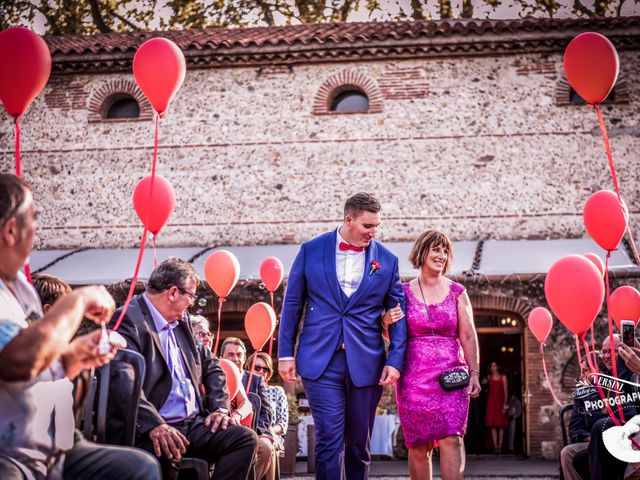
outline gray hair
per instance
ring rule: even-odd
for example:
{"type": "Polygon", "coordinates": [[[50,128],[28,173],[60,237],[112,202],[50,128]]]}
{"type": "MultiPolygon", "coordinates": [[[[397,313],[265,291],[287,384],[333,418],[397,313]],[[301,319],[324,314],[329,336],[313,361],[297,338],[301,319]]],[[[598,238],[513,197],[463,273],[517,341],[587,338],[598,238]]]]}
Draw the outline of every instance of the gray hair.
{"type": "Polygon", "coordinates": [[[208,321],[204,316],[200,315],[189,315],[190,319],[191,327],[194,328],[199,325],[205,326],[208,331],[209,329],[209,323],[208,321]]]}
{"type": "Polygon", "coordinates": [[[175,286],[181,289],[186,289],[188,280],[191,279],[197,283],[199,279],[194,267],[188,262],[176,257],[171,257],[164,261],[154,269],[149,278],[146,288],[147,292],[152,294],[156,294],[175,286]]]}

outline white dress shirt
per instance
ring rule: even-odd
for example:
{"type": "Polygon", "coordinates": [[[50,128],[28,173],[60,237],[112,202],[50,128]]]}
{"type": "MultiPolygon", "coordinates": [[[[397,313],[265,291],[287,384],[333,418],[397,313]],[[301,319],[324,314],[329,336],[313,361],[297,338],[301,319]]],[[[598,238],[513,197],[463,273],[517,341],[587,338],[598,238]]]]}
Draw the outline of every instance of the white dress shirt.
{"type": "Polygon", "coordinates": [[[341,242],[348,243],[341,236],[338,228],[336,238],[336,270],[339,284],[345,294],[349,297],[357,290],[362,280],[364,273],[364,269],[366,257],[366,250],[364,249],[360,252],[349,250],[340,250],[339,245],[341,242]]]}
{"type": "MultiPolygon", "coordinates": [[[[336,270],[338,282],[347,297],[350,297],[358,288],[363,279],[366,257],[366,248],[359,252],[348,250],[343,251],[339,249],[340,242],[348,243],[341,236],[338,228],[336,232],[336,243],[335,247],[336,253],[336,270]]],[[[294,357],[282,357],[278,360],[294,360],[294,357]]]]}

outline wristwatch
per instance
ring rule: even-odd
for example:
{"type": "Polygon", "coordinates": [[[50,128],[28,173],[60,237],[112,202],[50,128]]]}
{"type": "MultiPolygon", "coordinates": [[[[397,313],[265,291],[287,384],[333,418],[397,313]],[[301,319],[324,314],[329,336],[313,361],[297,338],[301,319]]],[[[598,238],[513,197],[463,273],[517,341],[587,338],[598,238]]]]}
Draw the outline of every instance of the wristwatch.
{"type": "Polygon", "coordinates": [[[228,416],[230,412],[231,411],[227,408],[223,407],[219,407],[215,412],[222,413],[228,416]]]}

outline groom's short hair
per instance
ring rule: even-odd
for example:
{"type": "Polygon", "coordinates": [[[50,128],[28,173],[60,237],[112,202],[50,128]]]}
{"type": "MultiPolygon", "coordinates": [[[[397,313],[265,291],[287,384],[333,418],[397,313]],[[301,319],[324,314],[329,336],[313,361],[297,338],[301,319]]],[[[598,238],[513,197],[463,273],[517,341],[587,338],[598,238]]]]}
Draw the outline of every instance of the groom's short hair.
{"type": "Polygon", "coordinates": [[[373,195],[365,192],[359,192],[347,199],[344,208],[344,215],[350,215],[355,218],[363,212],[379,213],[381,209],[381,204],[373,195]]]}

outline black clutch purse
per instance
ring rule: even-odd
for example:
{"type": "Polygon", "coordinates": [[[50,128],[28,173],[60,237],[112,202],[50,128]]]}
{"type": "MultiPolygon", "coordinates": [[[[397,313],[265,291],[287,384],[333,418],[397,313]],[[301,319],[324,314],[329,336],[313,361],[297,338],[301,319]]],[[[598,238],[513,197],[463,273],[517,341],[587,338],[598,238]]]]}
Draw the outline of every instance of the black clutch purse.
{"type": "Polygon", "coordinates": [[[468,386],[470,382],[470,377],[466,370],[459,368],[449,370],[442,373],[439,377],[439,383],[441,387],[444,391],[451,391],[460,389],[464,388],[468,386]]]}

